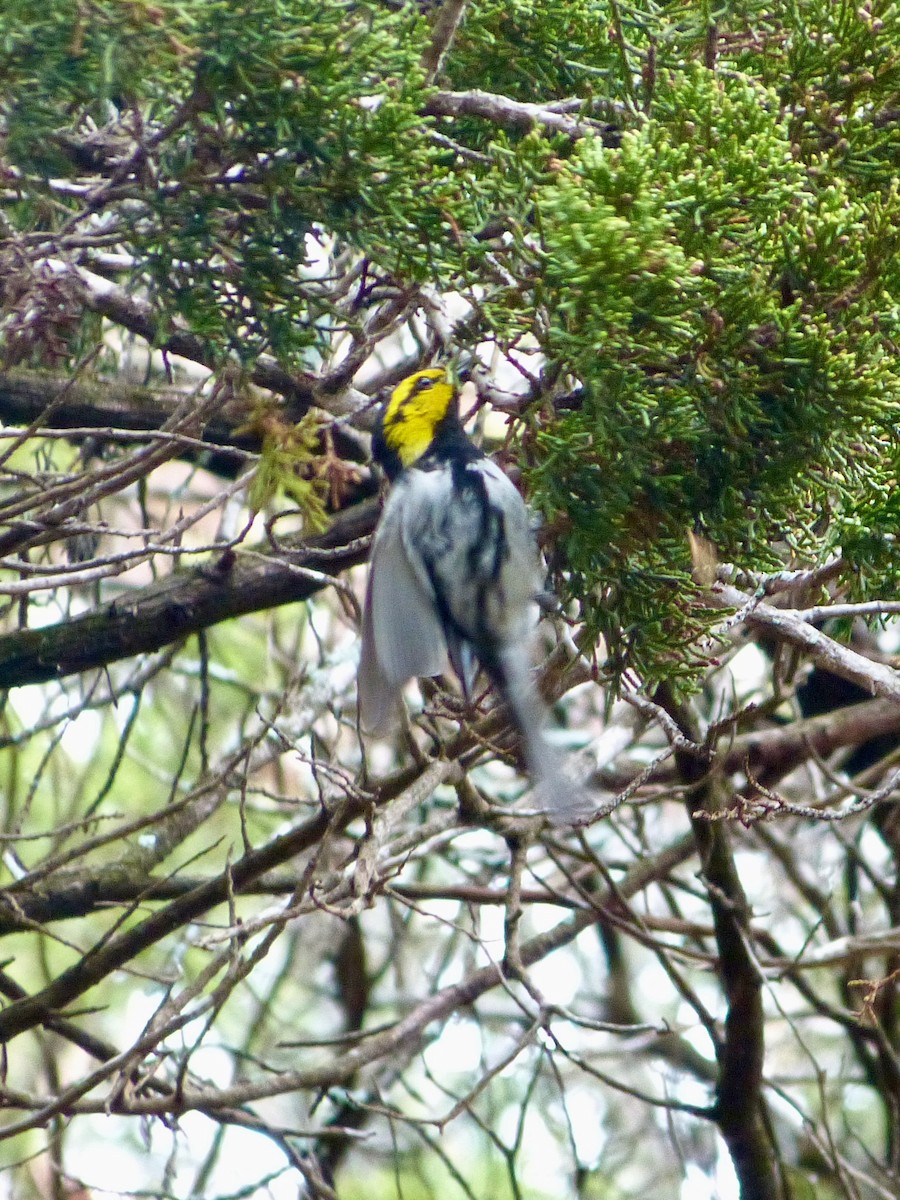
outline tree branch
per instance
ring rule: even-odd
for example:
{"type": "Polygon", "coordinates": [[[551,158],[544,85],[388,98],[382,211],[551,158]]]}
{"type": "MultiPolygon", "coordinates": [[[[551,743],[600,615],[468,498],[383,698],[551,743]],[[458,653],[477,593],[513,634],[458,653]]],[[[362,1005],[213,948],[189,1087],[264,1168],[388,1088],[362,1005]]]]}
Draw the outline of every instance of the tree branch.
{"type": "MultiPolygon", "coordinates": [[[[100,440],[130,433],[152,433],[160,431],[173,416],[184,399],[184,391],[173,388],[154,388],[108,379],[86,382],[44,372],[18,370],[0,372],[0,423],[6,426],[32,426],[45,432],[48,424],[55,430],[72,430],[82,437],[95,436],[100,440]]],[[[251,404],[231,401],[215,414],[202,431],[203,446],[186,438],[183,456],[192,460],[202,457],[204,466],[215,473],[232,477],[241,458],[227,452],[235,449],[255,453],[261,449],[262,439],[258,432],[235,432],[247,424],[252,415],[251,404]]]]}
{"type": "MultiPolygon", "coordinates": [[[[229,898],[231,886],[236,893],[248,881],[318,842],[329,825],[324,813],[241,858],[228,872],[121,933],[72,966],[38,994],[16,1002],[0,1013],[0,1041],[6,1041],[33,1026],[90,988],[106,974],[128,961],[136,952],[229,898]]],[[[362,1067],[390,1055],[398,1048],[416,1042],[428,1025],[475,1001],[503,980],[501,965],[492,964],[420,1001],[408,1015],[385,1031],[374,1034],[352,1049],[317,1066],[220,1089],[184,1089],[176,1099],[136,1098],[126,1111],[146,1113],[227,1107],[287,1091],[338,1085],[356,1075],[362,1067]]],[[[652,858],[640,860],[617,886],[617,892],[629,898],[657,879],[662,878],[693,853],[690,843],[681,838],[652,858]]],[[[570,942],[597,919],[593,907],[557,923],[552,929],[529,940],[521,949],[522,965],[527,968],[570,942]]],[[[46,1111],[22,1125],[43,1124],[53,1113],[46,1111]]]]}
{"type": "MultiPolygon", "coordinates": [[[[851,704],[830,712],[740,734],[728,741],[726,733],[720,737],[715,753],[716,768],[729,774],[748,768],[761,783],[771,787],[812,755],[826,759],[839,749],[858,746],[895,734],[900,735],[900,707],[890,699],[874,699],[851,704]]],[[[611,762],[598,770],[595,778],[605,788],[619,792],[629,787],[647,771],[645,766],[629,760],[627,767],[611,762]]],[[[657,786],[669,784],[678,776],[678,767],[670,759],[657,765],[652,774],[652,782],[657,786]]]]}
{"type": "Polygon", "coordinates": [[[423,55],[423,65],[426,70],[426,83],[433,82],[441,67],[451,45],[466,8],[467,0],[444,0],[438,12],[433,25],[431,40],[423,55]]]}
{"type": "Polygon", "coordinates": [[[517,101],[506,96],[475,89],[464,92],[440,91],[429,97],[422,110],[425,115],[453,117],[476,116],[498,125],[526,131],[537,125],[550,133],[560,134],[577,140],[591,134],[615,145],[619,139],[619,131],[615,126],[590,119],[579,119],[557,110],[553,106],[517,101]]]}
{"type": "MultiPolygon", "coordinates": [[[[683,782],[688,786],[687,803],[709,899],[719,956],[719,970],[728,1004],[723,1041],[717,1049],[719,1072],[714,1116],[731,1154],[740,1184],[741,1200],[776,1200],[779,1194],[772,1149],[766,1132],[762,1096],[764,1053],[764,1021],[761,971],[751,951],[750,909],[738,874],[725,823],[702,819],[721,808],[717,781],[709,774],[707,762],[689,749],[676,748],[674,755],[683,782]]],[[[690,709],[676,701],[666,687],[659,688],[655,697],[676,723],[683,737],[696,744],[701,735],[690,709]]]]}
{"type": "Polygon", "coordinates": [[[871,695],[900,701],[900,673],[884,664],[864,656],[837,642],[808,622],[800,611],[778,608],[762,602],[754,603],[754,598],[728,584],[717,584],[707,592],[702,593],[700,601],[710,607],[736,609],[744,623],[801,649],[819,666],[861,686],[871,695]]]}
{"type": "Polygon", "coordinates": [[[310,598],[342,571],[367,559],[368,545],[362,542],[374,529],[380,507],[373,501],[351,507],[338,517],[324,536],[286,544],[289,549],[280,558],[255,556],[250,562],[226,553],[217,561],[183,574],[178,573],[77,618],[35,629],[26,629],[0,637],[0,689],[41,682],[105,666],[120,659],[156,650],[227,619],[310,598]]]}
{"type": "MultiPolygon", "coordinates": [[[[161,318],[146,300],[131,295],[117,284],[86,268],[60,259],[50,258],[36,265],[65,278],[75,297],[85,308],[142,337],[154,348],[186,359],[211,369],[217,364],[212,345],[188,330],[165,331],[161,318]]],[[[289,373],[269,356],[259,355],[250,373],[251,381],[261,387],[284,396],[292,405],[292,419],[297,420],[313,405],[337,415],[345,415],[367,405],[370,398],[351,387],[344,388],[340,396],[329,394],[327,386],[308,373],[289,373]]]]}

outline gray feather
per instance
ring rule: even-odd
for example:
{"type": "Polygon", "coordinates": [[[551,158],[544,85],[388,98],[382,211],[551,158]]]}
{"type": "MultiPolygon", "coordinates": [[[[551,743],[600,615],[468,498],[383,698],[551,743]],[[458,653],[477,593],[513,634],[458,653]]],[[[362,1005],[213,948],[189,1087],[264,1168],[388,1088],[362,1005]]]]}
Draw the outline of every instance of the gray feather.
{"type": "Polygon", "coordinates": [[[521,736],[524,754],[532,780],[538,805],[555,825],[572,825],[593,813],[594,805],[583,788],[567,776],[562,755],[547,740],[545,735],[546,715],[544,706],[538,694],[525,652],[521,646],[509,646],[504,653],[502,659],[506,682],[504,698],[511,709],[521,736]]]}
{"type": "Polygon", "coordinates": [[[411,678],[441,674],[445,667],[447,652],[445,639],[425,570],[411,562],[403,534],[402,491],[395,490],[386,507],[374,542],[363,622],[361,655],[358,682],[361,726],[368,732],[378,735],[388,732],[396,723],[402,688],[411,678]]]}
{"type": "Polygon", "coordinates": [[[484,478],[492,520],[501,524],[483,528],[483,502],[475,490],[455,491],[450,471],[408,472],[410,479],[406,492],[409,503],[404,506],[403,537],[407,547],[431,546],[434,583],[440,591],[459,630],[477,646],[485,636],[498,645],[528,640],[534,621],[534,597],[542,582],[538,556],[525,505],[511,481],[487,458],[468,465],[467,474],[484,478]],[[504,549],[498,575],[495,558],[498,544],[504,549]]]}
{"type": "Polygon", "coordinates": [[[395,481],[375,537],[363,625],[359,683],[360,720],[365,731],[384,735],[396,722],[402,688],[409,679],[442,673],[448,652],[468,698],[479,660],[501,692],[519,731],[537,802],[556,824],[574,824],[593,808],[583,790],[566,776],[561,755],[545,739],[546,713],[532,678],[527,649],[535,612],[534,598],[541,586],[539,558],[526,507],[511,481],[487,458],[466,463],[464,477],[448,468],[406,470],[395,481]]]}
{"type": "Polygon", "coordinates": [[[358,677],[358,699],[360,723],[365,731],[376,736],[385,736],[398,721],[401,689],[386,676],[380,665],[376,654],[371,605],[367,599],[363,615],[362,643],[358,677]]]}

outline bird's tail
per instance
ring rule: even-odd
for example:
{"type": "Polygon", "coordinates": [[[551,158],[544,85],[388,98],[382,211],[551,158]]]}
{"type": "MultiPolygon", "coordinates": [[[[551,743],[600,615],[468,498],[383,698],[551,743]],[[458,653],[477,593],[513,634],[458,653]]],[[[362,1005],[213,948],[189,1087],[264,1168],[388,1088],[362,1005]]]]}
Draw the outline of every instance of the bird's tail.
{"type": "Polygon", "coordinates": [[[509,707],[521,736],[525,758],[539,805],[556,825],[573,825],[590,814],[594,806],[583,788],[567,776],[562,755],[545,737],[546,711],[538,693],[524,648],[518,645],[507,648],[502,654],[497,669],[490,672],[502,697],[509,707]]]}

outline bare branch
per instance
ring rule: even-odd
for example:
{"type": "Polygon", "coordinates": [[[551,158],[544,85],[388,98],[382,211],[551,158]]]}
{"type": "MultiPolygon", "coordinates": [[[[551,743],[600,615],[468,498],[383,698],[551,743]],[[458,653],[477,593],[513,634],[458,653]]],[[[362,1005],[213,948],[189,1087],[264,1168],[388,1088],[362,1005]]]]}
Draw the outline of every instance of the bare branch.
{"type": "Polygon", "coordinates": [[[882,696],[896,701],[900,700],[900,673],[881,663],[870,659],[838,643],[808,622],[802,613],[796,610],[776,608],[763,602],[754,603],[754,598],[729,585],[719,584],[701,595],[700,602],[716,608],[733,608],[743,611],[743,620],[747,625],[761,630],[804,651],[814,662],[837,675],[860,685],[872,695],[882,696]]]}
{"type": "Polygon", "coordinates": [[[479,90],[463,92],[438,92],[429,97],[422,109],[426,115],[455,117],[475,115],[498,125],[527,130],[536,125],[550,133],[562,134],[575,140],[591,134],[617,140],[618,132],[614,126],[588,119],[576,119],[552,106],[518,101],[502,95],[479,90]]]}
{"type": "Polygon", "coordinates": [[[426,83],[432,83],[437,75],[449,50],[466,8],[467,0],[444,0],[435,18],[430,42],[423,56],[423,65],[426,71],[426,83]]]}
{"type": "MultiPolygon", "coordinates": [[[[84,267],[57,259],[46,259],[43,264],[55,274],[64,276],[85,308],[142,337],[153,347],[211,369],[217,365],[216,355],[210,345],[191,332],[166,330],[148,302],[129,294],[116,284],[84,267]]],[[[366,405],[369,398],[350,388],[344,389],[343,395],[332,395],[318,386],[314,377],[307,374],[290,374],[269,357],[260,355],[249,376],[253,383],[284,396],[295,406],[295,420],[314,405],[325,409],[335,415],[344,415],[366,405]]]]}
{"type": "Polygon", "coordinates": [[[0,688],[9,688],[93,669],[136,654],[150,652],[229,618],[310,598],[345,569],[365,560],[368,552],[367,537],[374,528],[379,508],[375,502],[355,507],[336,519],[328,533],[317,538],[286,540],[284,553],[277,557],[267,554],[246,562],[228,552],[216,563],[167,577],[159,583],[129,593],[126,598],[94,612],[54,625],[20,631],[0,637],[0,688]]]}
{"type": "MultiPolygon", "coordinates": [[[[754,1200],[777,1200],[779,1193],[772,1149],[766,1132],[762,1103],[765,1023],[762,1002],[762,974],[751,949],[750,908],[737,870],[724,823],[701,819],[719,810],[722,803],[715,780],[708,775],[704,763],[686,749],[676,749],[675,756],[684,784],[689,785],[687,804],[699,852],[719,951],[719,972],[728,1002],[723,1044],[718,1052],[719,1072],[714,1117],[729,1147],[743,1195],[754,1200]]],[[[656,697],[691,743],[699,741],[699,732],[687,707],[676,703],[664,687],[656,697]]]]}

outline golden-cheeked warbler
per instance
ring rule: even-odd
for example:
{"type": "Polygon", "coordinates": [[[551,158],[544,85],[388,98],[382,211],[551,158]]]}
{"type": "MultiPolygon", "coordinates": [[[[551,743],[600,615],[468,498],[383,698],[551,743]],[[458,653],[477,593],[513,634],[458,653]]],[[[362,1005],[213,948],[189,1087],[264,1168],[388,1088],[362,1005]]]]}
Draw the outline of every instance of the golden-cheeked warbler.
{"type": "Polygon", "coordinates": [[[467,436],[460,421],[457,392],[442,368],[432,368],[410,375],[393,391],[373,440],[373,452],[392,484],[374,539],[364,612],[358,685],[361,728],[382,736],[396,724],[402,687],[412,678],[442,674],[448,657],[469,699],[479,664],[509,709],[521,736],[525,758],[540,806],[557,822],[571,822],[586,814],[586,797],[564,774],[558,754],[545,740],[545,712],[531,677],[528,644],[542,581],[539,556],[526,505],[511,481],[467,436]]]}

